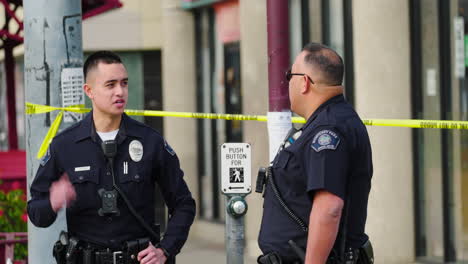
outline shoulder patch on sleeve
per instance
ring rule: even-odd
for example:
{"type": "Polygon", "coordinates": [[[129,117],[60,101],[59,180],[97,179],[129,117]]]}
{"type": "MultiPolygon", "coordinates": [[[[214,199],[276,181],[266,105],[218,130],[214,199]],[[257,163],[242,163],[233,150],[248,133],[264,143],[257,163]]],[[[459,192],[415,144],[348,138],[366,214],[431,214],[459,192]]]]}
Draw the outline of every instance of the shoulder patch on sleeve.
{"type": "Polygon", "coordinates": [[[313,149],[317,152],[319,152],[326,149],[332,150],[336,150],[340,142],[340,138],[338,134],[330,130],[320,130],[314,137],[311,146],[312,150],[313,149]]]}
{"type": "Polygon", "coordinates": [[[47,150],[46,154],[43,157],[40,162],[41,167],[42,166],[45,166],[48,161],[49,161],[51,156],[50,151],[50,146],[47,150]]]}
{"type": "Polygon", "coordinates": [[[168,141],[164,140],[164,145],[166,150],[170,155],[174,156],[175,154],[175,152],[172,148],[167,142],[168,141]]]}

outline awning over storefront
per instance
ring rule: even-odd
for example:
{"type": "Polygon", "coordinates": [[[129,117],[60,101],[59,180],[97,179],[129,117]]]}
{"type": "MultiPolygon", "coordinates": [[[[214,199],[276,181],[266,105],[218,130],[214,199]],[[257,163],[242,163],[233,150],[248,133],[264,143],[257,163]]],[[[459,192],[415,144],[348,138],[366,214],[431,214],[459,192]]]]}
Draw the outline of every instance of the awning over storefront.
{"type": "Polygon", "coordinates": [[[211,4],[222,2],[226,0],[181,0],[181,7],[188,10],[190,9],[194,9],[206,6],[213,5],[211,4]]]}

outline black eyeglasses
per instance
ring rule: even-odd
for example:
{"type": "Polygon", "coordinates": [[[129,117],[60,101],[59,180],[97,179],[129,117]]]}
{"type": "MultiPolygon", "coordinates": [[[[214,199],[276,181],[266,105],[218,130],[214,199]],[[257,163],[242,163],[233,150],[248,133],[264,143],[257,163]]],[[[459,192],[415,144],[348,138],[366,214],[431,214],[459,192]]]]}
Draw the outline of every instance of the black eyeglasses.
{"type": "Polygon", "coordinates": [[[302,73],[291,73],[291,70],[288,70],[285,75],[286,75],[286,78],[288,82],[291,80],[294,75],[303,76],[307,76],[307,77],[313,85],[314,84],[315,84],[313,80],[312,81],[311,77],[306,74],[302,73]]]}

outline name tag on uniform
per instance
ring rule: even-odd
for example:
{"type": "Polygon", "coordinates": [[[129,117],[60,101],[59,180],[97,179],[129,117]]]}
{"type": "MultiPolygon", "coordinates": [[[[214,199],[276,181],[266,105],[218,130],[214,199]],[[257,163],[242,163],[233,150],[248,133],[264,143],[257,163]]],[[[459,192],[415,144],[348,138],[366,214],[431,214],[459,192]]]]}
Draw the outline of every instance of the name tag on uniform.
{"type": "Polygon", "coordinates": [[[90,166],[84,166],[82,167],[75,167],[75,172],[85,171],[89,171],[90,170],[90,166]]]}

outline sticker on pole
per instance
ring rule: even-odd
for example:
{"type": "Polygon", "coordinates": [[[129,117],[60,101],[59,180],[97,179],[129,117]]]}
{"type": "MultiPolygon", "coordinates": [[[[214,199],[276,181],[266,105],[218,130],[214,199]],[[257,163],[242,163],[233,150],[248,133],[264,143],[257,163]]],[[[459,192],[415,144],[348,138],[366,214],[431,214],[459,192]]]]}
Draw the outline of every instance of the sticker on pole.
{"type": "MultiPolygon", "coordinates": [[[[80,105],[85,103],[83,88],[83,84],[84,80],[82,68],[63,68],[61,74],[62,103],[62,107],[67,107],[76,105],[80,105]]],[[[64,122],[79,122],[82,118],[82,114],[79,113],[65,112],[64,117],[64,122]]]]}
{"type": "Polygon", "coordinates": [[[221,146],[221,191],[225,194],[247,194],[251,192],[251,148],[249,143],[226,143],[221,146]]]}

